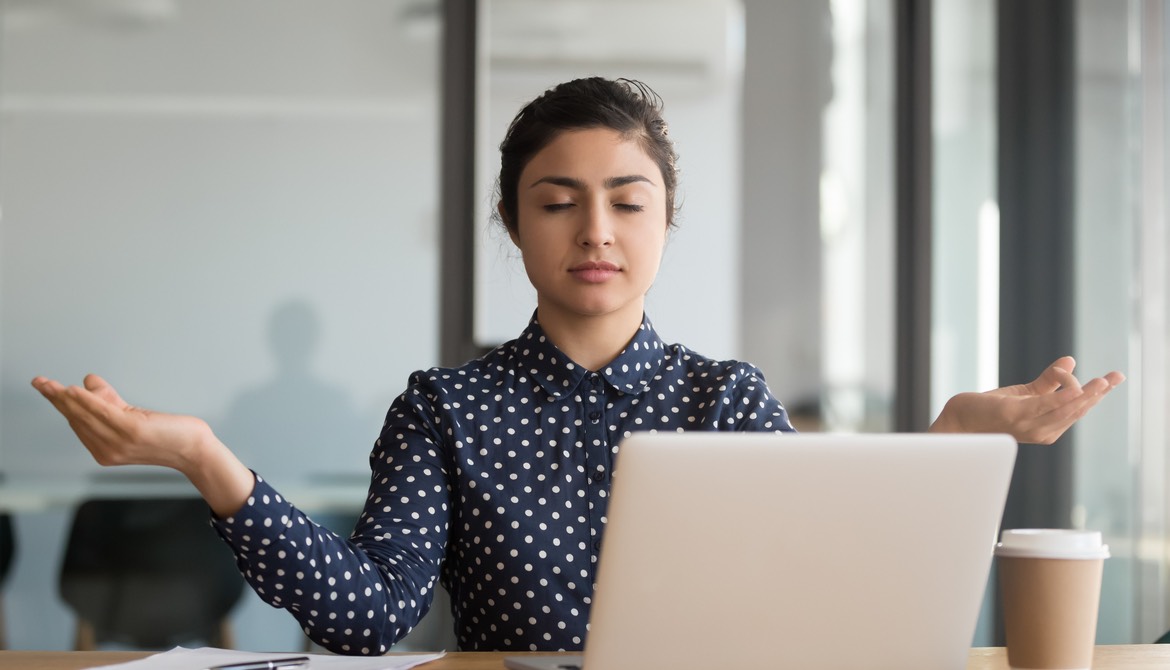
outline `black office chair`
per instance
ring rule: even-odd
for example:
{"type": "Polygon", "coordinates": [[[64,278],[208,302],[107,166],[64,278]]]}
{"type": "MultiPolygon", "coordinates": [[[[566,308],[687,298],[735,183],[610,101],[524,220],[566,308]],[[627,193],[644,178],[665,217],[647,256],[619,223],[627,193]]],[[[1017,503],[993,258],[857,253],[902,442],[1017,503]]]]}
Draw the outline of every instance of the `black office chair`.
{"type": "MultiPolygon", "coordinates": [[[[10,514],[0,514],[0,586],[6,583],[11,570],[15,555],[15,541],[14,522],[10,514]]],[[[7,640],[6,621],[2,604],[0,602],[0,649],[7,649],[7,640]]]]}
{"type": "Polygon", "coordinates": [[[164,649],[197,641],[216,647],[232,647],[233,642],[227,616],[242,595],[244,584],[231,553],[209,525],[209,510],[201,498],[132,500],[114,499],[85,501],[76,511],[60,572],[60,595],[78,617],[76,649],[94,649],[103,644],[143,649],[164,649]]]}

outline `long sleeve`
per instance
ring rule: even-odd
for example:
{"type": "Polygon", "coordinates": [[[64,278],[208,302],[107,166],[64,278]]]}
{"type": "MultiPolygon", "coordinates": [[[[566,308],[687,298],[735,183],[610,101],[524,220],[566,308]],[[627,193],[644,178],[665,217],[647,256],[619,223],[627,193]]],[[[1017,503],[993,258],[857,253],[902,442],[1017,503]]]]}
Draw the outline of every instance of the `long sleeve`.
{"type": "Polygon", "coordinates": [[[213,526],[234,550],[240,570],[263,601],[291,612],[309,637],[331,651],[348,654],[381,654],[412,630],[431,605],[447,543],[450,491],[447,473],[427,417],[418,415],[425,405],[409,390],[391,407],[385,427],[371,455],[372,478],[368,498],[353,535],[347,540],[316,524],[258,476],[252,496],[235,516],[213,521],[213,526]]]}

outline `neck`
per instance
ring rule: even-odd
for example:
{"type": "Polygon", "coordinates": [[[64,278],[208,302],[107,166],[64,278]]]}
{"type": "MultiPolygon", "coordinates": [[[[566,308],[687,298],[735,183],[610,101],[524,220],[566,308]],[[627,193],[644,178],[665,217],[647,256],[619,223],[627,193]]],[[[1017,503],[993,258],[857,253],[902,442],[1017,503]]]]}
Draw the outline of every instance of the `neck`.
{"type": "Polygon", "coordinates": [[[575,363],[593,371],[601,370],[621,353],[635,335],[642,322],[643,314],[641,303],[619,312],[602,316],[588,316],[568,313],[546,305],[538,305],[537,317],[543,330],[553,343],[575,363]]]}

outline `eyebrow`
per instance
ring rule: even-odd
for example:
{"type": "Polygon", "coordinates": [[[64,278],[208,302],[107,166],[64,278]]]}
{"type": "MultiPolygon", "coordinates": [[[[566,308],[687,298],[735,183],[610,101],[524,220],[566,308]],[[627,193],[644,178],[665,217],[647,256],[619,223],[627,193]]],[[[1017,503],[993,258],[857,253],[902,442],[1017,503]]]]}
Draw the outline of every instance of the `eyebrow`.
{"type": "MultiPolygon", "coordinates": [[[[575,178],[563,176],[545,176],[530,184],[530,188],[543,184],[548,184],[570,188],[577,190],[585,190],[586,186],[584,182],[575,178]]],[[[611,177],[604,180],[603,184],[606,189],[618,188],[629,184],[643,182],[654,186],[652,181],[643,175],[627,175],[611,177]]]]}

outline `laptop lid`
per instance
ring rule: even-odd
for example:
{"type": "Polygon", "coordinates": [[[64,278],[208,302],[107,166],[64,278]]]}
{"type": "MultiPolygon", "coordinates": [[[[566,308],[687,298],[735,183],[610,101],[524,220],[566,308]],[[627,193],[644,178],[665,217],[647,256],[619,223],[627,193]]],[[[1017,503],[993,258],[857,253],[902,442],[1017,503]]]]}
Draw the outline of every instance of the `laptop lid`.
{"type": "Polygon", "coordinates": [[[678,670],[735,667],[958,669],[966,667],[1016,453],[1016,442],[1004,435],[887,434],[875,435],[840,434],[794,435],[696,432],[634,434],[623,441],[617,464],[583,663],[587,669],[615,670],[660,667],[678,670]]]}

